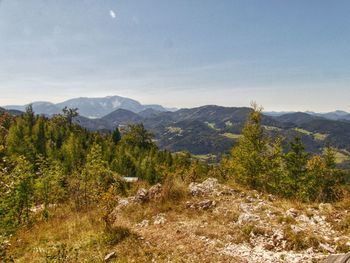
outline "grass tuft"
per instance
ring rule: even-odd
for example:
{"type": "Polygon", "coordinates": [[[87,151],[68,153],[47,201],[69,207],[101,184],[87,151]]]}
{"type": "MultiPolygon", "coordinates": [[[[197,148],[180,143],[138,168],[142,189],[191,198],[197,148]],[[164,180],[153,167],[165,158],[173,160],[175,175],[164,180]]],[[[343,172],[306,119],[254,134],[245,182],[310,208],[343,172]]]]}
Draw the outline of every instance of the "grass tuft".
{"type": "Polygon", "coordinates": [[[112,246],[116,245],[119,243],[132,235],[130,229],[122,226],[114,226],[106,228],[102,234],[102,239],[104,244],[112,246]]]}

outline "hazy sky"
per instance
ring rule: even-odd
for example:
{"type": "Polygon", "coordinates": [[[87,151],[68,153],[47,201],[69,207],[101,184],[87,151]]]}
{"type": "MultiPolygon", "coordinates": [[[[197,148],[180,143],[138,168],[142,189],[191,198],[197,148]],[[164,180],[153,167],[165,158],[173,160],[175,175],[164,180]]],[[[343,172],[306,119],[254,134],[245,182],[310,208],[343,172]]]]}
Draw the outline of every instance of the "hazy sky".
{"type": "Polygon", "coordinates": [[[118,95],[130,97],[145,103],[158,103],[166,106],[187,107],[209,104],[232,106],[248,105],[253,99],[264,106],[266,110],[303,110],[328,111],[337,109],[350,110],[350,1],[302,0],[156,0],[0,0],[0,104],[21,104],[38,100],[57,102],[73,97],[118,95]]]}

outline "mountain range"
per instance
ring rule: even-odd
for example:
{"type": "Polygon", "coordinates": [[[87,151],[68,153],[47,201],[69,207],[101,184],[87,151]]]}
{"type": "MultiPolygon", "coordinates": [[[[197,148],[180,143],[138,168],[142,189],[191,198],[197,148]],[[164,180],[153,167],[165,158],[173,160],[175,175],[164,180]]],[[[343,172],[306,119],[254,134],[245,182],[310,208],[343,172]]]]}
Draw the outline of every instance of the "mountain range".
{"type": "MultiPolygon", "coordinates": [[[[108,96],[101,98],[89,98],[85,97],[75,98],[59,103],[55,104],[50,102],[42,101],[35,102],[31,103],[34,111],[38,114],[43,114],[48,116],[60,113],[64,107],[73,108],[79,108],[79,115],[90,118],[99,118],[104,116],[118,109],[125,109],[137,113],[147,109],[153,109],[159,111],[175,110],[173,109],[167,109],[159,105],[143,105],[139,102],[132,99],[119,96],[108,96]]],[[[8,109],[15,110],[24,111],[28,104],[26,105],[8,105],[2,107],[8,109]]]]}
{"type": "MultiPolygon", "coordinates": [[[[336,110],[336,111],[324,113],[319,113],[311,111],[309,111],[303,112],[311,115],[321,117],[332,120],[341,120],[350,121],[350,113],[344,111],[338,110],[336,110]]],[[[276,117],[288,114],[295,113],[299,113],[297,112],[264,112],[265,115],[276,117]]]]}
{"type": "MultiPolygon", "coordinates": [[[[122,128],[131,123],[141,123],[155,135],[155,140],[160,148],[169,150],[174,152],[186,150],[196,155],[212,155],[219,156],[228,152],[239,138],[246,119],[252,109],[245,107],[224,107],[213,105],[171,111],[159,105],[144,105],[134,100],[117,96],[101,98],[79,98],[56,104],[45,102],[33,102],[33,108],[36,113],[48,115],[56,114],[65,106],[79,109],[80,114],[75,121],[88,130],[108,132],[117,127],[122,128]]],[[[264,113],[262,120],[265,129],[272,137],[281,136],[284,140],[284,147],[288,148],[288,143],[296,136],[300,136],[308,151],[317,153],[321,152],[326,145],[331,145],[339,150],[338,155],[345,160],[349,160],[350,144],[350,114],[345,112],[338,111],[329,113],[299,112],[277,113],[264,113]]],[[[26,106],[5,106],[4,109],[11,109],[11,114],[17,114],[26,106]]]]}

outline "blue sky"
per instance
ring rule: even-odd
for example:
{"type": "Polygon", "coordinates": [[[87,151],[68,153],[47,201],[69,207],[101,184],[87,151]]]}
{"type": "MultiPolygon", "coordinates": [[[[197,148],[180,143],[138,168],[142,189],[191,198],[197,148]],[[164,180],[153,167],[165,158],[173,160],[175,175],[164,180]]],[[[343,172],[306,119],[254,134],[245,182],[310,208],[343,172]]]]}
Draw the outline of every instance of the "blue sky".
{"type": "Polygon", "coordinates": [[[118,95],[130,97],[145,103],[156,103],[174,107],[189,107],[207,104],[216,104],[228,106],[248,106],[253,99],[263,105],[266,110],[303,110],[328,111],[339,109],[350,111],[350,5],[350,1],[302,0],[240,0],[172,0],[82,0],[78,1],[64,0],[0,0],[0,105],[25,103],[40,100],[59,102],[72,97],[118,95]]]}

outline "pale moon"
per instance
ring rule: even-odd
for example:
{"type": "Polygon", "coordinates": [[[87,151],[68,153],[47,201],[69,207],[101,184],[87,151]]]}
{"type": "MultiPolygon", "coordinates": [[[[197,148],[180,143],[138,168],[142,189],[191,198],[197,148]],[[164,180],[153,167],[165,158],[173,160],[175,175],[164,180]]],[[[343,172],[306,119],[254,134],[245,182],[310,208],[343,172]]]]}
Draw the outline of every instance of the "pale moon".
{"type": "Polygon", "coordinates": [[[109,13],[111,17],[111,18],[115,19],[116,17],[116,13],[112,10],[111,9],[109,13]]]}

